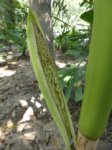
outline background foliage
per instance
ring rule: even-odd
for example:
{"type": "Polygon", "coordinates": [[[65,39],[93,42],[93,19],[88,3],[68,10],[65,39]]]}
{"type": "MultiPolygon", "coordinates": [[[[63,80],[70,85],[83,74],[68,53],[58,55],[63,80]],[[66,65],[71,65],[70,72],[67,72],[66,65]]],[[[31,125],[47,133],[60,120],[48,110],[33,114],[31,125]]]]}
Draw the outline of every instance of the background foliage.
{"type": "Polygon", "coordinates": [[[73,57],[75,61],[74,64],[68,65],[63,68],[59,71],[59,75],[63,89],[65,93],[65,96],[67,101],[72,97],[70,96],[75,97],[75,101],[80,101],[81,99],[82,101],[85,76],[85,71],[89,49],[90,38],[92,26],[93,18],[93,2],[92,0],[74,1],[74,3],[70,0],[65,0],[57,1],[59,0],[54,0],[52,5],[53,7],[53,11],[54,41],[55,49],[68,56],[69,56],[73,57]],[[72,95],[75,94],[75,96],[72,95]]]}
{"type": "Polygon", "coordinates": [[[20,2],[16,0],[1,0],[0,3],[0,10],[1,16],[0,29],[1,33],[0,34],[0,41],[1,45],[0,46],[2,47],[7,45],[11,46],[12,45],[18,45],[19,47],[19,49],[23,55],[26,48],[26,23],[27,9],[26,4],[25,6],[24,1],[22,2],[20,2]]]}

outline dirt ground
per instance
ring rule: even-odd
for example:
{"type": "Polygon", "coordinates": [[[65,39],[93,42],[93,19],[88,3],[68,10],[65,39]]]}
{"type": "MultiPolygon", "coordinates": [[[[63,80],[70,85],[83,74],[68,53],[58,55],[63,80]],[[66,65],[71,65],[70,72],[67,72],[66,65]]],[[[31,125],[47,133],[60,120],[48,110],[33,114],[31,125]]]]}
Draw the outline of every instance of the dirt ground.
{"type": "MultiPolygon", "coordinates": [[[[57,128],[54,123],[45,103],[42,99],[42,96],[38,87],[38,84],[36,80],[30,64],[29,57],[22,58],[21,56],[16,53],[13,53],[9,51],[5,53],[0,53],[0,109],[0,150],[56,150],[63,150],[65,149],[63,141],[59,133],[57,128]]],[[[102,137],[97,149],[100,150],[112,150],[112,113],[109,119],[108,125],[103,136],[102,137]]],[[[71,100],[69,103],[69,107],[72,117],[75,129],[77,129],[77,125],[80,109],[80,105],[71,100]]],[[[61,62],[65,63],[64,58],[61,62]]],[[[60,59],[58,56],[57,60],[60,61],[60,59]]]]}

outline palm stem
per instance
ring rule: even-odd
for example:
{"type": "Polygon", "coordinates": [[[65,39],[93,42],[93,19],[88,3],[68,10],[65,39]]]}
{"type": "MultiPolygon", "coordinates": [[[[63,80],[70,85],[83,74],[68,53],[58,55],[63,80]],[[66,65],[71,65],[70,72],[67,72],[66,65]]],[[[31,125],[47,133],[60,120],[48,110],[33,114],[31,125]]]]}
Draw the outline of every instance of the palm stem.
{"type": "Polygon", "coordinates": [[[97,144],[99,142],[91,140],[90,140],[84,136],[79,132],[78,135],[77,146],[76,150],[96,150],[97,144]]]}

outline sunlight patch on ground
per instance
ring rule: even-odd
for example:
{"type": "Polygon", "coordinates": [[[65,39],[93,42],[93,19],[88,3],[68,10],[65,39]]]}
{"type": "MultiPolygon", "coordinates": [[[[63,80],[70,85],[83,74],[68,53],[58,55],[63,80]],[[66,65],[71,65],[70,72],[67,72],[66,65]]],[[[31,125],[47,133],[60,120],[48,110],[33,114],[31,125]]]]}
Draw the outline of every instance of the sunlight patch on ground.
{"type": "Polygon", "coordinates": [[[35,102],[36,107],[39,108],[42,106],[39,102],[35,102]]]}
{"type": "Polygon", "coordinates": [[[36,101],[35,97],[32,97],[30,101],[35,104],[35,105],[37,108],[41,108],[42,107],[41,103],[40,103],[37,101],[36,101]]]}
{"type": "Polygon", "coordinates": [[[48,110],[45,108],[43,108],[43,112],[46,112],[48,110]]]}
{"type": "Polygon", "coordinates": [[[31,123],[29,122],[25,122],[23,123],[19,123],[17,126],[17,131],[20,139],[27,140],[34,140],[36,136],[37,132],[36,134],[36,131],[33,130],[33,127],[31,123]],[[20,133],[21,133],[21,134],[20,135],[20,133]]]}
{"type": "MultiPolygon", "coordinates": [[[[77,68],[78,67],[84,67],[85,66],[87,62],[85,61],[81,61],[83,62],[77,61],[79,62],[73,62],[70,64],[75,64],[77,68]]],[[[64,68],[67,64],[59,61],[57,59],[55,62],[58,67],[60,68],[64,68]]]]}
{"type": "Polygon", "coordinates": [[[18,123],[17,128],[17,132],[20,132],[24,130],[24,129],[28,129],[32,128],[32,127],[29,122],[25,122],[23,123],[18,123]]]}
{"type": "Polygon", "coordinates": [[[85,66],[87,62],[83,61],[81,62],[79,62],[75,63],[76,67],[84,67],[85,66]]]}
{"type": "Polygon", "coordinates": [[[55,62],[58,67],[61,68],[65,67],[66,65],[66,63],[59,62],[57,59],[55,62]]]}
{"type": "Polygon", "coordinates": [[[21,99],[18,101],[20,102],[22,107],[27,107],[26,111],[25,111],[21,120],[19,120],[16,127],[18,135],[19,135],[18,138],[24,140],[34,140],[35,138],[38,134],[38,133],[34,128],[34,126],[33,128],[31,121],[32,123],[35,119],[35,108],[34,110],[33,105],[35,105],[38,111],[39,108],[39,112],[42,116],[45,112],[46,114],[47,109],[44,107],[43,106],[40,101],[40,97],[38,101],[34,96],[32,96],[29,103],[27,100],[21,99]]]}
{"type": "Polygon", "coordinates": [[[14,123],[10,118],[7,122],[7,128],[11,128],[9,129],[14,128],[14,123]]]}
{"type": "Polygon", "coordinates": [[[33,104],[35,101],[35,97],[31,97],[31,100],[30,100],[33,104]]]}
{"type": "MultiPolygon", "coordinates": [[[[34,140],[36,135],[37,135],[36,131],[32,131],[28,133],[24,133],[24,139],[29,140],[34,140]]],[[[22,137],[22,139],[23,139],[23,138],[22,137]]]]}
{"type": "Polygon", "coordinates": [[[9,64],[16,65],[17,65],[17,62],[15,61],[14,61],[9,64]]]}
{"type": "Polygon", "coordinates": [[[32,119],[33,116],[34,118],[34,112],[32,107],[28,107],[24,114],[22,119],[19,121],[22,122],[28,121],[32,119]]]}
{"type": "Polygon", "coordinates": [[[27,108],[24,114],[23,115],[22,119],[18,122],[21,122],[30,121],[31,119],[35,117],[35,112],[33,106],[38,110],[39,109],[40,114],[42,114],[46,112],[48,110],[44,107],[43,106],[40,101],[40,99],[38,100],[34,97],[32,96],[29,103],[27,100],[21,99],[19,101],[22,107],[27,107],[27,108]]]}
{"type": "Polygon", "coordinates": [[[8,77],[14,75],[16,72],[16,70],[12,70],[8,69],[8,66],[4,66],[6,67],[1,67],[0,70],[0,77],[8,77]]]}
{"type": "Polygon", "coordinates": [[[28,106],[28,102],[25,100],[20,100],[21,106],[24,107],[28,106]]]}
{"type": "Polygon", "coordinates": [[[5,138],[5,136],[3,132],[3,130],[0,126],[0,140],[6,139],[5,138]]]}

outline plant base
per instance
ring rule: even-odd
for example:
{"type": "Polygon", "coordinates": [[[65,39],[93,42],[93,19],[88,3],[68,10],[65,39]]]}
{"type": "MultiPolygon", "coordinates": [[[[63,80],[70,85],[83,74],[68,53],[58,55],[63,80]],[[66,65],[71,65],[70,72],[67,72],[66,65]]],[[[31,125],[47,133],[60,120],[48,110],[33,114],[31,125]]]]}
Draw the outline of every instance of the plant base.
{"type": "Polygon", "coordinates": [[[78,135],[77,143],[77,147],[76,150],[96,150],[97,142],[98,141],[93,141],[88,139],[79,132],[78,135]]]}

